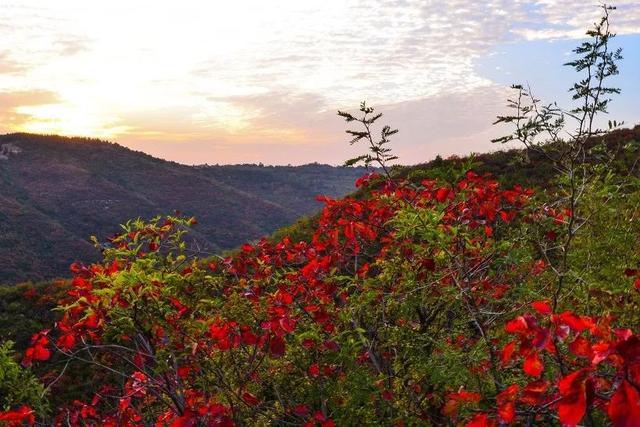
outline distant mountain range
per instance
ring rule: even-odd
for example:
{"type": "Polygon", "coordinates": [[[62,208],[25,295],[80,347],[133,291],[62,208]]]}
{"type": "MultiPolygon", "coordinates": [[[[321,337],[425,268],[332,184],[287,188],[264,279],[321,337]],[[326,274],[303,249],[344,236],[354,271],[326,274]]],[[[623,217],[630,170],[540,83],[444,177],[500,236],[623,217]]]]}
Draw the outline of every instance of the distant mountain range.
{"type": "Polygon", "coordinates": [[[196,238],[205,250],[212,252],[227,249],[271,233],[303,216],[313,214],[320,206],[314,196],[321,194],[337,197],[352,191],[355,179],[364,173],[364,169],[351,169],[315,164],[294,167],[250,165],[218,166],[187,166],[155,158],[113,143],[91,139],[23,134],[0,135],[0,284],[67,276],[70,263],[78,260],[87,262],[98,258],[99,252],[87,240],[92,234],[103,240],[119,230],[119,224],[133,218],[148,218],[177,211],[197,217],[196,238]]]}

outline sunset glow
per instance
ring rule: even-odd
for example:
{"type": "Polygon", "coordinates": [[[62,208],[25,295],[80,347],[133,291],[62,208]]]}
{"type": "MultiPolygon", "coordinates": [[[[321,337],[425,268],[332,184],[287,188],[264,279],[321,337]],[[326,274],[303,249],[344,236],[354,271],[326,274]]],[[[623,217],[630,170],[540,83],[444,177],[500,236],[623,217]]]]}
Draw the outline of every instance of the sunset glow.
{"type": "MultiPolygon", "coordinates": [[[[506,46],[519,46],[526,51],[528,44],[577,38],[598,13],[598,8],[582,1],[500,1],[472,4],[459,0],[437,5],[422,1],[391,1],[371,3],[362,1],[190,1],[182,2],[120,1],[103,2],[10,0],[0,6],[0,133],[20,131],[106,138],[152,154],[187,163],[255,161],[270,163],[302,163],[315,160],[337,164],[349,155],[344,143],[342,123],[335,117],[335,110],[353,108],[364,98],[385,113],[392,124],[401,129],[399,150],[408,162],[428,159],[438,153],[449,154],[490,149],[491,118],[499,113],[508,92],[497,71],[509,66],[505,63],[488,71],[482,65],[506,46]],[[463,117],[463,126],[446,127],[448,116],[463,117]]],[[[613,20],[631,67],[635,68],[640,30],[640,8],[635,0],[622,0],[613,20]]],[[[549,49],[549,68],[558,69],[566,56],[565,48],[549,49]]],[[[522,76],[538,83],[544,93],[547,75],[522,76]]],[[[638,75],[632,70],[624,71],[627,76],[638,75]]],[[[621,86],[636,84],[628,79],[621,86]]]]}

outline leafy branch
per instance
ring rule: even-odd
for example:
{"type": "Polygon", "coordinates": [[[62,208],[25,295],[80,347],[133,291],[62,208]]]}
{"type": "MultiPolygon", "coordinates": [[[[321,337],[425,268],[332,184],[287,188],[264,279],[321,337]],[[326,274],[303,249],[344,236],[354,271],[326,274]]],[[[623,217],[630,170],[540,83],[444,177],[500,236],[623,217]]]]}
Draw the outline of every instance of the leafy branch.
{"type": "Polygon", "coordinates": [[[345,132],[353,137],[349,142],[352,145],[362,140],[364,140],[369,143],[369,149],[370,153],[360,155],[345,162],[345,166],[354,166],[362,161],[368,169],[372,163],[376,163],[381,167],[388,178],[390,177],[387,163],[398,158],[398,157],[392,154],[390,149],[387,145],[390,141],[390,137],[399,131],[386,125],[382,128],[379,139],[374,139],[371,127],[382,115],[381,113],[374,113],[374,108],[368,107],[364,101],[360,105],[361,116],[357,117],[348,112],[338,111],[338,115],[346,120],[346,122],[355,122],[359,123],[363,126],[364,130],[353,130],[349,129],[345,132]]]}
{"type": "MultiPolygon", "coordinates": [[[[522,143],[528,151],[535,152],[550,161],[558,172],[558,199],[550,205],[564,212],[561,234],[557,245],[546,247],[543,239],[534,243],[543,248],[542,255],[555,275],[550,308],[554,313],[571,284],[578,286],[582,284],[580,277],[580,266],[574,261],[575,243],[580,231],[589,219],[583,199],[607,176],[609,167],[618,153],[609,151],[603,136],[623,123],[609,121],[608,129],[598,129],[594,121],[598,115],[607,113],[611,95],[620,93],[620,88],[606,86],[607,79],[618,74],[617,61],[622,60],[621,49],[610,50],[610,41],[615,35],[610,30],[610,13],[615,7],[602,5],[602,16],[586,34],[590,39],[583,42],[573,50],[577,58],[564,64],[574,69],[582,77],[568,89],[577,106],[567,109],[560,107],[556,102],[545,104],[535,97],[530,86],[512,85],[517,92],[515,99],[509,99],[507,106],[516,113],[497,117],[494,124],[501,123],[511,124],[515,128],[511,134],[492,140],[501,143],[514,141],[522,143]]],[[[560,375],[566,375],[568,370],[562,354],[556,354],[560,375]]],[[[587,413],[587,419],[592,426],[591,409],[587,413]]],[[[554,337],[554,346],[560,343],[554,337]]]]}

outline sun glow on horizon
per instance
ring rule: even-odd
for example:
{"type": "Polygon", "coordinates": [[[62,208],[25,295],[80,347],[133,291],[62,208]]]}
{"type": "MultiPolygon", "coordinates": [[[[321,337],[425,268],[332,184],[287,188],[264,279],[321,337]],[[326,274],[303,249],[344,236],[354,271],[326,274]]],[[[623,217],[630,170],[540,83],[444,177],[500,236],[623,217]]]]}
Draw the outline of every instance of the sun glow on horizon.
{"type": "Polygon", "coordinates": [[[108,114],[97,109],[87,109],[86,106],[63,103],[52,104],[16,107],[16,113],[29,116],[29,120],[16,126],[12,131],[35,133],[58,134],[66,136],[88,136],[105,139],[113,139],[128,132],[131,128],[124,125],[116,125],[120,120],[116,117],[110,118],[108,114]]]}

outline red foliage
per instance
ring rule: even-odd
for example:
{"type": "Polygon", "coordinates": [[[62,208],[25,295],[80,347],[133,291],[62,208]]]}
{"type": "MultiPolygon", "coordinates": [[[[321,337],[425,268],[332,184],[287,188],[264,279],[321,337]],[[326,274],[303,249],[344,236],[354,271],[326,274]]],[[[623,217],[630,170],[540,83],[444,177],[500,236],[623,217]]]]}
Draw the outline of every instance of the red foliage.
{"type": "MultiPolygon", "coordinates": [[[[417,186],[381,180],[373,174],[362,178],[357,185],[370,188],[370,198],[322,199],[326,203],[311,241],[294,243],[287,237],[276,243],[265,241],[243,245],[237,253],[201,268],[197,263],[181,265],[178,274],[185,289],[183,295],[162,295],[162,279],[146,285],[143,304],[160,305],[164,319],[136,325],[135,333],[118,335],[119,345],[131,351],[117,405],[107,405],[99,395],[118,396],[113,392],[99,394],[89,403],[74,401],[57,416],[71,420],[71,424],[143,425],[146,407],[164,404],[162,414],[154,418],[158,425],[232,425],[237,411],[246,410],[256,414],[276,392],[259,387],[273,371],[257,369],[266,359],[283,371],[299,373],[302,381],[323,391],[322,383],[331,379],[338,383],[348,376],[342,348],[358,344],[341,341],[345,330],[341,316],[365,281],[378,273],[376,262],[396,256],[415,268],[415,277],[421,281],[438,276],[432,291],[436,296],[451,292],[477,311],[502,302],[514,285],[503,276],[480,274],[460,280],[454,267],[442,265],[440,256],[422,241],[400,236],[389,224],[407,206],[438,212],[436,228],[452,241],[444,249],[472,264],[483,265],[482,249],[491,248],[502,227],[514,222],[533,192],[518,187],[504,191],[491,178],[470,172],[456,184],[444,186],[428,179],[417,186]],[[191,298],[198,274],[218,275],[220,286],[209,291],[223,295],[227,301],[242,301],[244,312],[253,309],[252,315],[238,320],[232,316],[198,317],[199,299],[191,298]],[[246,356],[249,362],[237,376],[242,379],[242,385],[230,388],[224,398],[199,388],[197,380],[209,361],[246,356]],[[153,375],[154,357],[165,349],[163,355],[178,353],[181,357],[161,375],[153,375]],[[356,278],[351,289],[343,286],[334,273],[356,278]],[[306,354],[305,363],[293,364],[288,357],[294,352],[306,354]],[[314,338],[297,336],[302,328],[314,331],[314,338]],[[462,237],[453,232],[464,228],[462,237]]],[[[446,390],[431,389],[415,377],[403,378],[400,387],[384,380],[403,354],[396,349],[361,346],[349,361],[376,379],[369,389],[380,408],[415,402],[414,415],[427,421],[444,417],[478,427],[544,420],[552,413],[567,425],[576,425],[591,411],[604,409],[615,426],[631,426],[639,416],[640,338],[628,330],[615,330],[609,320],[568,312],[554,313],[555,304],[545,300],[529,303],[532,310],[494,324],[490,337],[486,333],[487,324],[475,320],[469,334],[453,332],[446,343],[458,350],[484,342],[491,356],[469,370],[486,380],[499,369],[520,380],[509,385],[493,380],[494,390],[478,392],[452,386],[446,390]]],[[[74,303],[67,306],[50,342],[48,330],[33,336],[22,364],[48,360],[54,347],[68,355],[83,345],[102,345],[115,308],[131,309],[131,302],[120,292],[106,292],[110,277],[127,272],[137,259],[158,255],[176,224],[169,222],[114,238],[112,244],[124,252],[147,248],[156,255],[138,252],[131,256],[92,266],[73,265],[74,279],[68,295],[74,303]],[[147,247],[138,244],[140,238],[148,239],[147,247]]],[[[335,413],[327,409],[327,395],[301,404],[297,396],[277,402],[283,416],[306,425],[334,426],[335,413]]],[[[401,299],[392,279],[381,288],[367,289],[373,305],[401,299]]],[[[429,320],[416,308],[417,318],[401,317],[387,323],[415,335],[429,320]]],[[[548,266],[541,259],[525,266],[528,273],[543,274],[548,266]]],[[[560,223],[570,218],[571,212],[549,209],[547,215],[560,223]]],[[[143,296],[142,285],[134,282],[126,292],[143,296]]],[[[625,274],[634,278],[639,272],[630,269],[625,274]]],[[[0,417],[20,416],[15,410],[0,417]]]]}
{"type": "Polygon", "coordinates": [[[11,427],[16,427],[25,425],[30,425],[30,426],[35,424],[35,418],[34,411],[26,405],[24,405],[19,408],[12,411],[0,412],[0,425],[11,427]]]}
{"type": "Polygon", "coordinates": [[[49,344],[49,340],[48,336],[49,330],[46,330],[39,333],[33,335],[31,339],[31,345],[26,351],[22,361],[22,364],[27,367],[31,365],[33,361],[45,361],[49,359],[51,355],[51,351],[47,348],[49,344]]]}
{"type": "Polygon", "coordinates": [[[584,416],[587,406],[587,383],[589,379],[589,370],[579,370],[564,377],[558,382],[559,394],[561,399],[558,405],[558,412],[560,420],[563,424],[570,425],[575,425],[579,423],[584,416]]]}
{"type": "Polygon", "coordinates": [[[614,394],[609,403],[607,412],[612,422],[615,427],[627,427],[638,426],[640,423],[640,393],[635,385],[626,380],[623,380],[614,394]]]}

